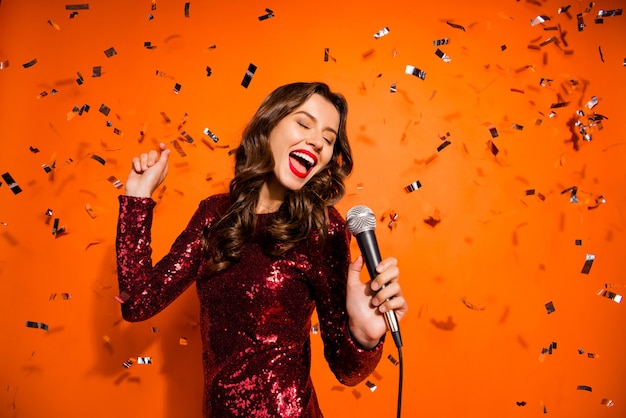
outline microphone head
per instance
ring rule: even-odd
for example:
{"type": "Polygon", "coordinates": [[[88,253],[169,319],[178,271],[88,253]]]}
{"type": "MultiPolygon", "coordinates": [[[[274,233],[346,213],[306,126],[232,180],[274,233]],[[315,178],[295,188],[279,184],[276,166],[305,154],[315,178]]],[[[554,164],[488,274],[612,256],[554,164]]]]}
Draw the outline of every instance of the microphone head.
{"type": "Polygon", "coordinates": [[[366,206],[359,205],[353,207],[347,212],[346,219],[348,230],[354,236],[365,231],[373,231],[376,227],[376,219],[372,210],[366,206]]]}

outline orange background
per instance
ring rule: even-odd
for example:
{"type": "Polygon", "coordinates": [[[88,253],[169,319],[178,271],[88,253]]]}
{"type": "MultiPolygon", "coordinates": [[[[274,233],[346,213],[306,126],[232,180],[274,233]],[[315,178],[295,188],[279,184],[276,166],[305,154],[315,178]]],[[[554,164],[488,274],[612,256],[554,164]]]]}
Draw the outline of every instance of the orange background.
{"type": "MultiPolygon", "coordinates": [[[[164,312],[144,323],[123,323],[118,305],[114,245],[118,193],[108,177],[125,180],[133,156],[162,142],[177,142],[186,155],[173,152],[166,187],[160,190],[153,231],[155,259],[164,254],[204,196],[225,190],[233,167],[228,151],[236,147],[242,128],[264,96],[281,83],[320,80],[346,95],[350,104],[349,129],[357,167],[348,182],[349,195],[338,205],[342,214],[355,204],[370,205],[379,219],[377,234],[383,256],[396,255],[402,268],[402,284],[411,309],[401,326],[405,348],[403,417],[539,417],[626,417],[625,305],[596,294],[602,289],[626,296],[625,264],[626,142],[624,136],[626,84],[626,24],[624,15],[593,22],[599,11],[624,7],[624,1],[572,2],[568,13],[560,13],[558,1],[361,1],[358,7],[342,1],[191,2],[186,18],[183,1],[133,2],[95,0],[71,18],[64,2],[3,0],[0,6],[0,174],[9,172],[23,191],[15,196],[4,180],[0,188],[0,331],[3,341],[0,358],[0,417],[194,417],[200,414],[202,385],[197,302],[192,288],[164,312]],[[587,125],[594,111],[608,118],[588,130],[593,140],[584,142],[575,122],[587,125]],[[240,84],[250,63],[258,67],[247,89],[240,84]],[[150,356],[153,364],[123,367],[124,361],[150,356]],[[408,64],[427,72],[424,80],[404,73],[408,64]],[[25,327],[26,320],[47,323],[48,331],[25,327]],[[580,273],[589,253],[596,258],[588,274],[580,273]],[[423,188],[407,194],[404,187],[419,180],[423,188]],[[217,145],[202,132],[206,127],[219,137],[217,145]],[[52,235],[54,217],[66,233],[52,235]],[[435,54],[438,47],[452,59],[446,63],[435,54]],[[80,116],[71,110],[86,104],[91,108],[80,116]],[[586,26],[578,32],[576,15],[581,13],[586,26]],[[577,186],[577,203],[564,190],[577,186]],[[530,24],[540,14],[550,19],[541,24],[530,24]],[[98,111],[102,103],[111,109],[108,117],[98,111]],[[447,37],[450,43],[436,47],[433,41],[447,37]],[[592,110],[585,106],[595,96],[599,102],[592,110]],[[378,39],[373,36],[387,26],[389,33],[378,39]],[[91,77],[95,66],[101,66],[101,77],[91,77]],[[553,302],[556,311],[548,315],[546,303],[553,302]],[[111,47],[118,53],[109,58],[103,52],[111,47]],[[261,21],[268,7],[275,16],[261,21]],[[438,152],[444,138],[452,144],[438,152]],[[48,175],[42,165],[56,166],[48,175]],[[554,343],[552,354],[541,354],[554,343]],[[489,141],[500,151],[494,156],[489,141]]],[[[325,416],[395,416],[398,370],[386,356],[398,356],[390,339],[379,367],[369,379],[378,389],[340,387],[322,359],[319,335],[313,335],[315,384],[325,416]]]]}

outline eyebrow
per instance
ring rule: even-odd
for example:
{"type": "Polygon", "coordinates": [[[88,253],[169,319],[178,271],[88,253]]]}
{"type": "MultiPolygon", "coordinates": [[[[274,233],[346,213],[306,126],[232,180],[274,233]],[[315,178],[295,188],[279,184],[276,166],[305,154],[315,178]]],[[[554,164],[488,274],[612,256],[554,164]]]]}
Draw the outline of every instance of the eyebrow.
{"type": "MultiPolygon", "coordinates": [[[[318,122],[318,119],[314,116],[308,112],[303,110],[301,110],[294,113],[296,114],[300,114],[298,113],[304,114],[314,121],[318,122]]],[[[326,127],[322,130],[327,130],[331,132],[336,136],[338,136],[338,134],[336,130],[330,127],[326,127]]]]}

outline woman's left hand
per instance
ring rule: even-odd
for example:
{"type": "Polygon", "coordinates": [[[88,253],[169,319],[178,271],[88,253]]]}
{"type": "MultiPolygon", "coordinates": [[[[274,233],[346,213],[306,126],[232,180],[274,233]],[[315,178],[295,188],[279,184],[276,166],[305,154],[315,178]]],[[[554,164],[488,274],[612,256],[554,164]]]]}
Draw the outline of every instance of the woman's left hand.
{"type": "Polygon", "coordinates": [[[349,327],[352,335],[364,348],[372,348],[378,344],[381,338],[387,331],[387,327],[383,313],[394,309],[398,321],[407,313],[408,306],[402,294],[401,288],[398,282],[399,278],[399,271],[396,258],[390,257],[385,259],[375,268],[378,274],[374,280],[363,283],[361,279],[361,272],[364,266],[363,256],[359,256],[355,261],[351,263],[348,270],[346,307],[349,318],[349,327]]]}

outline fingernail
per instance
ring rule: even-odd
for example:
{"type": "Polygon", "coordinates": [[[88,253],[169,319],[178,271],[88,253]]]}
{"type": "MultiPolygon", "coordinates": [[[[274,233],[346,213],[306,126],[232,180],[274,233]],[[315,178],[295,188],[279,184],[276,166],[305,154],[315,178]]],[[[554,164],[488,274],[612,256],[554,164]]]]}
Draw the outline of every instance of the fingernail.
{"type": "Polygon", "coordinates": [[[379,287],[377,281],[376,283],[375,281],[371,283],[371,288],[373,291],[377,291],[379,287]]]}

